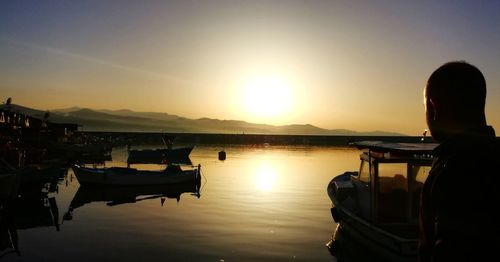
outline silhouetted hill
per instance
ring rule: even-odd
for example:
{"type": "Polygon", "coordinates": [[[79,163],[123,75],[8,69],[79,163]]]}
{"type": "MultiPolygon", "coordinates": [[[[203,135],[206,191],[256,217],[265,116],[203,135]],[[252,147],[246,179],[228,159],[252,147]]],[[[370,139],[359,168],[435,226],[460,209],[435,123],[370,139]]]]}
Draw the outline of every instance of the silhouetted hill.
{"type": "MultiPolygon", "coordinates": [[[[83,126],[83,131],[103,131],[126,132],[161,132],[184,133],[215,133],[238,134],[277,134],[300,135],[338,135],[361,136],[402,136],[402,134],[391,132],[381,131],[359,132],[343,129],[324,129],[308,124],[300,125],[300,124],[277,126],[272,125],[251,123],[238,120],[224,120],[207,118],[191,119],[175,115],[171,115],[166,113],[146,112],[137,112],[126,109],[118,110],[96,110],[85,108],[73,107],[71,108],[51,110],[50,121],[59,122],[68,122],[77,123],[83,126]]],[[[41,118],[46,111],[33,109],[13,104],[11,107],[13,111],[21,112],[36,117],[41,118]]]]}
{"type": "Polygon", "coordinates": [[[171,115],[166,113],[150,112],[137,112],[127,109],[114,110],[110,110],[102,109],[103,110],[98,110],[98,111],[113,115],[138,117],[149,118],[151,118],[161,120],[170,120],[179,118],[179,116],[175,115],[171,115]]]}
{"type": "Polygon", "coordinates": [[[74,106],[76,107],[65,108],[63,109],[57,109],[57,112],[60,113],[66,113],[76,111],[81,109],[83,108],[78,107],[74,106]]]}
{"type": "MultiPolygon", "coordinates": [[[[85,108],[71,112],[67,112],[63,115],[65,116],[69,116],[79,118],[90,119],[101,120],[122,121],[130,122],[131,121],[146,121],[150,119],[148,118],[138,117],[117,115],[100,112],[85,108]]],[[[59,111],[54,111],[57,112],[59,111]]]]}

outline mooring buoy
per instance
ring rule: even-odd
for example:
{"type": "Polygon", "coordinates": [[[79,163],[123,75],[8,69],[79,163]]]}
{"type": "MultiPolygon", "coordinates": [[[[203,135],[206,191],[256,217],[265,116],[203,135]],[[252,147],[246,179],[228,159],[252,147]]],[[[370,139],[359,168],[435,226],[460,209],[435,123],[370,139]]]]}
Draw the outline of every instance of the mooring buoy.
{"type": "Polygon", "coordinates": [[[219,151],[218,155],[218,159],[222,161],[226,159],[226,153],[223,149],[222,151],[219,151]]]}

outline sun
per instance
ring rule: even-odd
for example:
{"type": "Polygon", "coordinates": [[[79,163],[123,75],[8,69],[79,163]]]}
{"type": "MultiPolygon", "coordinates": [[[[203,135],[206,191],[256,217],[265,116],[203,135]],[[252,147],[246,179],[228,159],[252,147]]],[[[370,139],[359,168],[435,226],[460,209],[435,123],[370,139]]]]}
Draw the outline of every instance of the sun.
{"type": "Polygon", "coordinates": [[[293,99],[292,91],[289,83],[285,80],[276,76],[260,76],[250,79],[244,86],[242,94],[242,106],[244,111],[251,117],[259,119],[270,119],[283,116],[291,110],[293,99]]]}

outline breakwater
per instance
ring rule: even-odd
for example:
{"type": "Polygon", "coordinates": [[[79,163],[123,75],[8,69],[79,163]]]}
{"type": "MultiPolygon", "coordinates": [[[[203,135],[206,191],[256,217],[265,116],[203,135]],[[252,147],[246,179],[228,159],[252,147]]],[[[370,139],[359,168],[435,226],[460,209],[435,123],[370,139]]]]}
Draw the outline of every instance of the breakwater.
{"type": "MultiPolygon", "coordinates": [[[[365,140],[372,140],[394,142],[421,142],[422,137],[410,136],[337,136],[315,135],[286,135],[264,134],[219,134],[197,133],[170,133],[166,134],[160,133],[119,132],[83,132],[86,134],[101,138],[101,139],[114,142],[116,145],[137,144],[156,144],[163,143],[162,137],[166,135],[175,137],[175,144],[214,144],[229,145],[227,144],[238,145],[260,145],[264,144],[275,145],[299,145],[322,146],[348,146],[350,142],[365,140]]],[[[427,137],[424,142],[433,142],[431,137],[427,137]]]]}

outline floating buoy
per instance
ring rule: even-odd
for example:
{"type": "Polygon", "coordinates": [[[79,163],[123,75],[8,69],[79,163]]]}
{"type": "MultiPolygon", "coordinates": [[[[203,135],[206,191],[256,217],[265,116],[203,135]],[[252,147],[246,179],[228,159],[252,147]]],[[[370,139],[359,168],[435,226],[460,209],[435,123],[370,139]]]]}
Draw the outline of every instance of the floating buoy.
{"type": "Polygon", "coordinates": [[[218,159],[222,161],[226,159],[226,152],[223,150],[219,152],[218,155],[218,159]]]}

